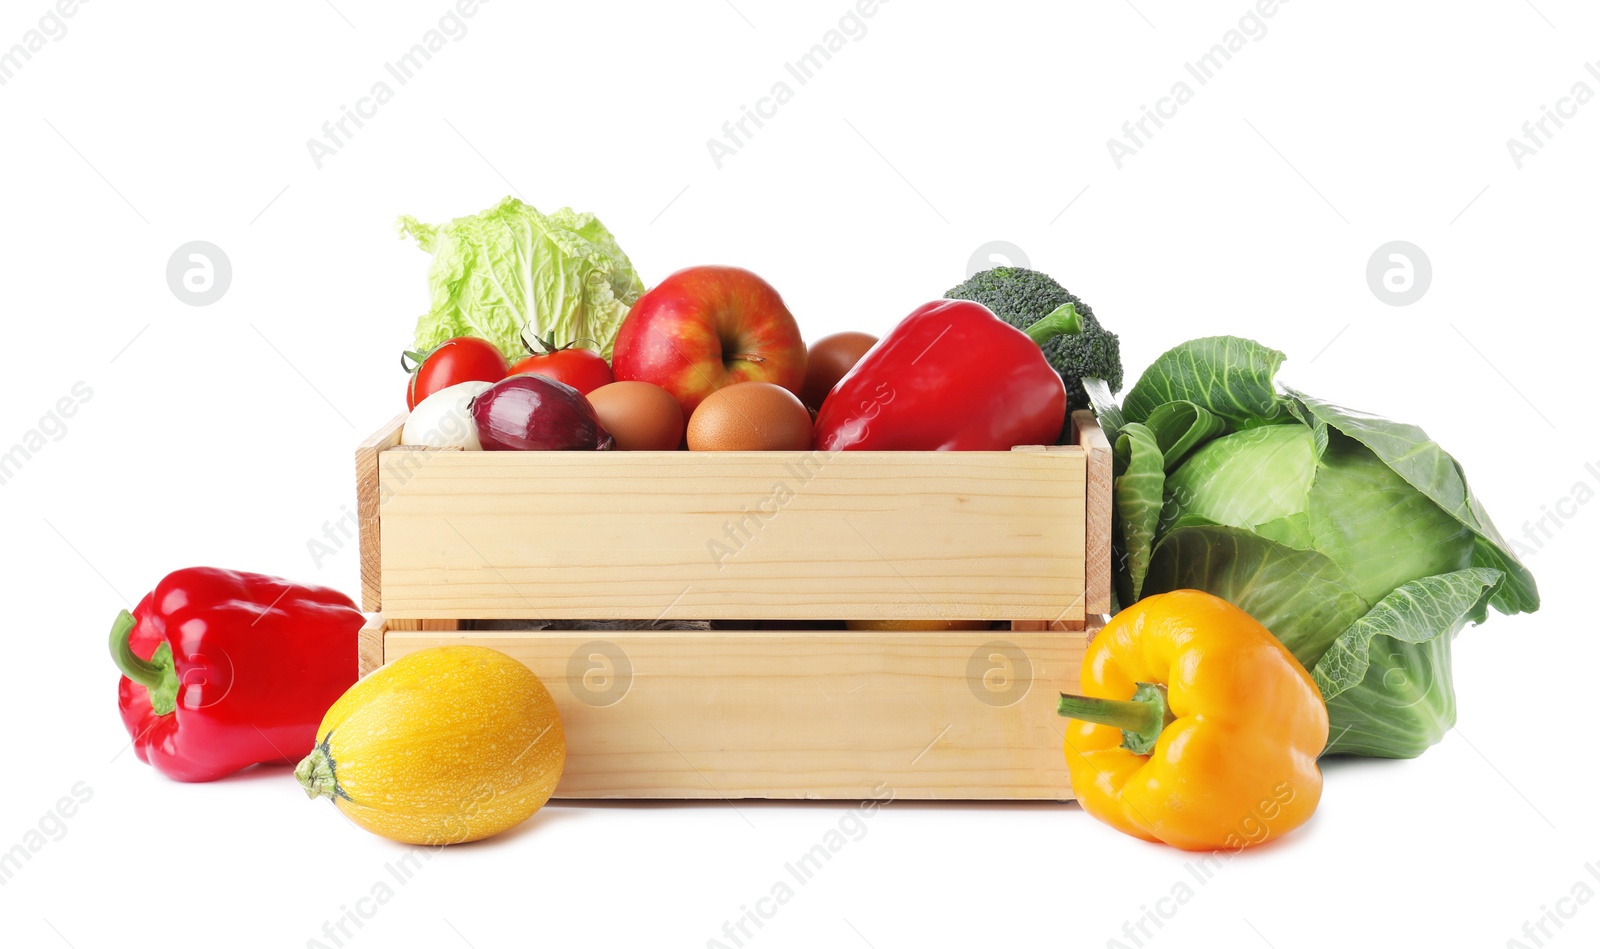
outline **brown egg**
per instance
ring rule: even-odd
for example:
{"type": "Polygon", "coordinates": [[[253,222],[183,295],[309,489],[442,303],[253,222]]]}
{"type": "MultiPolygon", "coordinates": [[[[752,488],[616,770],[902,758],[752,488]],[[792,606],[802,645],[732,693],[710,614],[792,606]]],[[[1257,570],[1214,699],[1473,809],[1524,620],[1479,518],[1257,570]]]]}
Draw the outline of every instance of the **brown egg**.
{"type": "Polygon", "coordinates": [[[877,341],[876,337],[862,332],[841,332],[824,337],[811,344],[808,351],[807,372],[800,396],[804,404],[814,409],[819,407],[831,389],[862,357],[877,341]]]}
{"type": "Polygon", "coordinates": [[[687,442],[690,450],[707,451],[779,450],[801,451],[810,448],[812,433],[810,413],[794,394],[779,386],[763,382],[743,382],[723,387],[710,395],[696,408],[688,423],[687,442]]]}
{"type": "Polygon", "coordinates": [[[676,450],[680,447],[684,426],[681,407],[675,398],[663,388],[643,381],[622,381],[608,384],[592,390],[587,396],[603,427],[615,438],[615,448],[619,450],[676,450]]]}

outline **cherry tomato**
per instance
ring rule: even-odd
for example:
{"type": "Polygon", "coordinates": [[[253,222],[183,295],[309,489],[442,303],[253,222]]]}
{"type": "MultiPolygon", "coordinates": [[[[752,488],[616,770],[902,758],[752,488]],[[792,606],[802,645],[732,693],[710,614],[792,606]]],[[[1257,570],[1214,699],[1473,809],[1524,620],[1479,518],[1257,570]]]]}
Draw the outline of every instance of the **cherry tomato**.
{"type": "Polygon", "coordinates": [[[412,409],[425,398],[442,389],[468,381],[499,382],[509,374],[507,361],[497,347],[483,339],[471,337],[458,337],[447,340],[424,356],[407,352],[401,360],[405,366],[407,357],[420,363],[411,373],[407,388],[407,406],[412,409]]]}
{"type": "Polygon", "coordinates": [[[611,369],[603,357],[591,350],[578,348],[563,348],[543,353],[535,354],[521,360],[511,367],[510,374],[531,373],[538,374],[566,384],[586,395],[591,391],[614,381],[611,369]]]}

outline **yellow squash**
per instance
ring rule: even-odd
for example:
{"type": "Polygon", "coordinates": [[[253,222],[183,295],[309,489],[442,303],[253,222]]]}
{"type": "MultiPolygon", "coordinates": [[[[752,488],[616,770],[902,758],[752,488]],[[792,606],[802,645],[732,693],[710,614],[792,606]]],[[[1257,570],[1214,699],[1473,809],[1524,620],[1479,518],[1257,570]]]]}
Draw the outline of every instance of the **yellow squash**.
{"type": "Polygon", "coordinates": [[[360,680],[331,707],[319,728],[316,748],[295,770],[309,797],[329,797],[348,818],[375,834],[404,843],[431,845],[468,842],[497,834],[526,820],[550,799],[563,770],[566,748],[560,716],[548,691],[530,669],[501,652],[477,646],[445,646],[412,653],[360,680]]]}

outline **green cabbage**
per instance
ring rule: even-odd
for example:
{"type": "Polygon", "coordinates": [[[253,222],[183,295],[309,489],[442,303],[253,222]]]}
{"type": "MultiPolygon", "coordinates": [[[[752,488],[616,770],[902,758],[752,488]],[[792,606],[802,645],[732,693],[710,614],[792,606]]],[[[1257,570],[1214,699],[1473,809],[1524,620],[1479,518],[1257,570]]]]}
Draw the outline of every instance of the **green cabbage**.
{"type": "Polygon", "coordinates": [[[423,353],[456,336],[476,336],[492,342],[511,362],[526,356],[535,337],[551,339],[559,345],[577,342],[609,358],[618,330],[630,307],[646,290],[632,265],[609,232],[594,215],[564,208],[548,216],[511,196],[492,209],[440,225],[426,225],[407,215],[397,222],[401,235],[414,238],[433,258],[428,277],[432,306],[417,322],[415,348],[423,353]]]}
{"type": "Polygon", "coordinates": [[[1104,388],[1088,387],[1114,446],[1115,587],[1119,604],[1182,587],[1205,590],[1239,605],[1272,631],[1312,673],[1329,705],[1330,752],[1412,758],[1440,739],[1455,723],[1455,699],[1450,667],[1450,642],[1463,625],[1484,621],[1488,605],[1508,614],[1538,609],[1536,584],[1473,497],[1458,464],[1419,428],[1347,410],[1274,384],[1282,354],[1248,340],[1220,337],[1190,341],[1162,355],[1116,407],[1104,388]]]}

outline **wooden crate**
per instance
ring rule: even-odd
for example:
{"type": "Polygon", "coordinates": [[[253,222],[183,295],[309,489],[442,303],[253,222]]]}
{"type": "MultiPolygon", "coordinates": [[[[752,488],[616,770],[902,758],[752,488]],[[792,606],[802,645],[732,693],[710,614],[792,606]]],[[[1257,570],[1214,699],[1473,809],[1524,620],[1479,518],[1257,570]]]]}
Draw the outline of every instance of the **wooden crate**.
{"type": "Polygon", "coordinates": [[[400,447],[398,418],[357,450],[364,598],[374,617],[362,637],[362,674],[415,650],[453,642],[492,646],[525,662],[551,688],[568,734],[568,760],[558,798],[865,798],[883,784],[905,799],[1070,799],[1054,694],[1075,688],[1085,642],[1110,602],[1110,451],[1091,413],[1075,413],[1076,445],[965,453],[706,453],[458,452],[400,447]],[[714,631],[478,630],[475,620],[688,620],[719,620],[714,631]],[[962,631],[850,632],[835,627],[849,619],[970,620],[962,631]]]}

